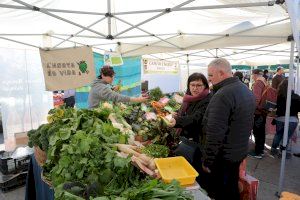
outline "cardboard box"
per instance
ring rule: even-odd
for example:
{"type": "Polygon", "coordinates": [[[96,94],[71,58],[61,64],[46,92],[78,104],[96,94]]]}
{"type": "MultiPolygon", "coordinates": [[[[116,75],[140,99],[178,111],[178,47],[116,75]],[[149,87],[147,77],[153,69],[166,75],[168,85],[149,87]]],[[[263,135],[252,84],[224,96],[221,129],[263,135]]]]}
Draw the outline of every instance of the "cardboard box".
{"type": "Polygon", "coordinates": [[[23,133],[19,133],[15,134],[15,142],[16,146],[19,146],[28,145],[28,139],[27,132],[23,133]]]}
{"type": "Polygon", "coordinates": [[[240,197],[241,200],[256,200],[257,198],[257,194],[258,190],[259,180],[247,174],[243,177],[240,177],[239,183],[240,197]]]}

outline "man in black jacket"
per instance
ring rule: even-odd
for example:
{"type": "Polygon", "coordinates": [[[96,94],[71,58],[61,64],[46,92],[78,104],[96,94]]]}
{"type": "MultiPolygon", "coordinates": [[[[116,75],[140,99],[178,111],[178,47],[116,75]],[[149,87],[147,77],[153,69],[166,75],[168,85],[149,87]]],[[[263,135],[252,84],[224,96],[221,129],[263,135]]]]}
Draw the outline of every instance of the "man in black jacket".
{"type": "Polygon", "coordinates": [[[213,85],[214,94],[208,106],[203,120],[204,130],[206,133],[206,141],[204,149],[203,170],[207,173],[209,173],[209,184],[204,186],[210,196],[216,199],[230,199],[232,200],[239,199],[238,183],[239,175],[239,166],[242,160],[247,156],[248,146],[248,141],[253,125],[253,117],[255,109],[255,100],[253,95],[246,85],[239,81],[238,77],[232,77],[231,67],[229,62],[225,59],[221,58],[217,58],[208,65],[208,79],[213,85]]]}

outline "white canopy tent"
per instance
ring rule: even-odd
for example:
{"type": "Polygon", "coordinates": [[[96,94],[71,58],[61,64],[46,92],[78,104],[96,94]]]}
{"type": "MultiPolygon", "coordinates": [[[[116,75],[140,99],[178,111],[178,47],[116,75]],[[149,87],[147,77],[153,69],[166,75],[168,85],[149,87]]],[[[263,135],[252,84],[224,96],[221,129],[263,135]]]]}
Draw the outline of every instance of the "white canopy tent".
{"type": "MultiPolygon", "coordinates": [[[[274,64],[286,62],[289,56],[292,64],[293,58],[294,46],[287,42],[288,36],[292,35],[291,23],[294,29],[294,36],[299,30],[299,26],[290,20],[287,10],[286,4],[279,0],[275,1],[251,0],[213,0],[209,1],[191,0],[154,0],[150,1],[132,0],[109,0],[105,1],[93,0],[87,0],[80,2],[69,0],[2,0],[0,6],[0,26],[3,27],[0,36],[0,47],[37,49],[38,48],[52,49],[86,45],[92,46],[94,50],[101,53],[112,50],[118,52],[124,56],[147,55],[163,59],[179,59],[189,63],[206,62],[216,57],[223,57],[236,64],[243,63],[250,63],[255,64],[270,61],[274,64]],[[290,57],[290,48],[293,52],[290,57]]],[[[284,140],[286,145],[286,139],[287,127],[284,140]]],[[[282,181],[278,192],[281,192],[282,181]]],[[[299,8],[298,13],[294,16],[299,17],[299,8]]],[[[300,2],[296,0],[295,5],[300,2]]],[[[299,41],[298,48],[299,54],[299,41]]]]}
{"type": "MultiPolygon", "coordinates": [[[[70,0],[59,1],[55,0],[29,0],[25,1],[15,0],[4,0],[4,4],[0,4],[1,11],[0,18],[1,27],[5,27],[5,32],[0,33],[1,46],[13,46],[17,48],[24,45],[35,48],[63,48],[77,45],[88,45],[93,46],[94,50],[101,53],[105,50],[115,50],[126,56],[185,51],[183,54],[193,54],[189,59],[192,63],[196,55],[211,58],[211,50],[219,49],[219,55],[235,61],[241,53],[248,57],[246,53],[256,55],[255,49],[244,52],[236,50],[232,53],[227,49],[222,48],[260,45],[259,50],[265,50],[269,56],[278,56],[278,52],[290,47],[285,43],[288,36],[292,34],[288,15],[284,4],[278,4],[274,1],[252,0],[219,0],[205,1],[187,0],[146,1],[130,0],[126,1],[116,0],[99,1],[95,0],[88,0],[83,3],[75,3],[70,0]],[[207,51],[195,53],[199,48],[207,51]],[[269,45],[273,45],[273,48],[262,48],[269,45]],[[226,55],[236,55],[232,58],[226,55]]],[[[281,57],[288,55],[284,53],[281,57]]]]}

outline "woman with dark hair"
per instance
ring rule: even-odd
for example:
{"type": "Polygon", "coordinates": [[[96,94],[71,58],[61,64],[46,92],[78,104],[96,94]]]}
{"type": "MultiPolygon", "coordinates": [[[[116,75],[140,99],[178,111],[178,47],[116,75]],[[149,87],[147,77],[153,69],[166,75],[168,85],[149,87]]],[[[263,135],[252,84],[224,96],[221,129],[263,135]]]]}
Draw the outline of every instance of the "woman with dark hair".
{"type": "MultiPolygon", "coordinates": [[[[278,87],[277,105],[276,118],[276,133],[274,137],[271,150],[271,154],[274,155],[278,155],[279,153],[277,149],[277,148],[282,140],[284,131],[285,119],[286,101],[287,97],[288,79],[286,79],[280,83],[278,87]]],[[[290,115],[289,119],[288,138],[288,142],[295,130],[299,121],[297,116],[300,111],[300,96],[294,93],[292,89],[291,98],[290,115]]],[[[287,154],[287,158],[290,157],[291,154],[287,154]]]]}
{"type": "Polygon", "coordinates": [[[187,83],[187,89],[186,93],[183,98],[183,103],[177,115],[175,115],[171,126],[177,128],[177,132],[180,136],[181,142],[175,152],[176,155],[180,155],[185,157],[193,166],[200,174],[202,168],[201,165],[201,158],[202,154],[200,149],[202,145],[203,147],[205,137],[202,128],[202,120],[207,107],[211,98],[211,94],[209,92],[209,86],[208,82],[206,78],[203,74],[199,73],[194,73],[189,76],[187,83]]]}
{"type": "Polygon", "coordinates": [[[116,87],[112,89],[110,86],[114,79],[115,73],[112,67],[108,66],[103,66],[100,71],[100,76],[92,83],[90,92],[88,100],[89,108],[94,108],[98,106],[101,101],[125,102],[143,102],[147,101],[147,97],[131,97],[123,95],[120,94],[116,92],[119,88],[116,87]]]}

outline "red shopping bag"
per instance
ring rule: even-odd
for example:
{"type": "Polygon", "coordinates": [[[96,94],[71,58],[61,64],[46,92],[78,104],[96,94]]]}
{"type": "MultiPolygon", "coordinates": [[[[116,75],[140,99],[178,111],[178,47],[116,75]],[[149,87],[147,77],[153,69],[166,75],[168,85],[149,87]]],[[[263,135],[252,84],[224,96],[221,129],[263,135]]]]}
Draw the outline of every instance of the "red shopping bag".
{"type": "Polygon", "coordinates": [[[257,179],[247,174],[243,177],[240,177],[239,184],[240,196],[240,200],[256,200],[257,198],[257,194],[259,182],[257,179]]]}

